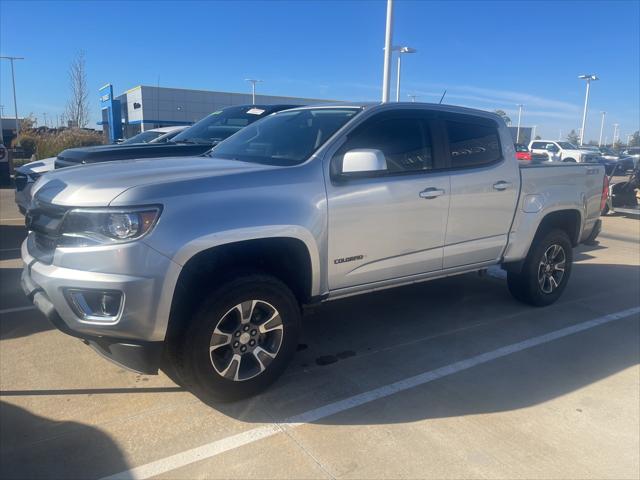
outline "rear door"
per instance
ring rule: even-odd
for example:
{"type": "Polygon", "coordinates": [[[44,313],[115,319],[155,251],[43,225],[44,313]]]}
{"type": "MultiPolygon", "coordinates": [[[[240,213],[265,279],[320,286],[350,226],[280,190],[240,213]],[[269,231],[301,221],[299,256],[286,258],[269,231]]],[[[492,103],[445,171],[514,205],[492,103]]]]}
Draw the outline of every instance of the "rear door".
{"type": "MultiPolygon", "coordinates": [[[[518,199],[519,181],[519,166],[515,158],[504,158],[502,144],[511,140],[506,137],[501,138],[497,124],[492,119],[458,114],[444,114],[442,119],[447,145],[446,151],[450,170],[451,196],[448,223],[445,240],[443,269],[486,262],[498,259],[504,249],[518,199]]],[[[508,152],[512,152],[513,148],[504,148],[508,152]]]]}

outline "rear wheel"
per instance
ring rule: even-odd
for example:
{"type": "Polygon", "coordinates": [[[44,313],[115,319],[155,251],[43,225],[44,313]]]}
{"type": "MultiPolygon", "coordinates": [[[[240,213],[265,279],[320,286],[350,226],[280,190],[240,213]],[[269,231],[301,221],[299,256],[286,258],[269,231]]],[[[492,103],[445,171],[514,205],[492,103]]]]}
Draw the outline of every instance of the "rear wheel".
{"type": "Polygon", "coordinates": [[[256,394],[275,381],[284,370],[296,349],[300,322],[300,308],[294,296],[285,284],[273,277],[260,274],[252,274],[239,277],[213,290],[195,315],[181,342],[179,365],[181,375],[196,393],[215,400],[230,401],[256,394]]]}
{"type": "Polygon", "coordinates": [[[534,306],[544,306],[552,304],[559,298],[566,287],[572,268],[573,255],[571,242],[566,232],[559,230],[553,230],[537,237],[533,244],[520,272],[508,272],[508,286],[511,293],[518,300],[534,306]]]}

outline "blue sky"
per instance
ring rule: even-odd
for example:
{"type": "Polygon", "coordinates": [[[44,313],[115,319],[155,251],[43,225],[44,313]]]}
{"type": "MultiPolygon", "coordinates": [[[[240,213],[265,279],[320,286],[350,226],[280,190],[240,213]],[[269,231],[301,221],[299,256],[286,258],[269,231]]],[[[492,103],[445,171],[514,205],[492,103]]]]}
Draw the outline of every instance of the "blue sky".
{"type": "MultiPolygon", "coordinates": [[[[381,85],[386,2],[380,1],[287,1],[227,2],[151,1],[145,2],[15,1],[1,0],[0,5],[0,54],[27,57],[16,64],[19,113],[33,112],[40,120],[62,113],[68,93],[67,67],[80,48],[86,52],[93,122],[99,118],[98,87],[111,81],[117,94],[140,84],[212,90],[248,91],[247,77],[264,79],[257,92],[283,95],[352,100],[379,100],[381,85]]],[[[418,53],[403,57],[403,94],[416,93],[421,101],[437,102],[444,88],[448,90],[445,102],[490,110],[504,108],[515,122],[518,102],[524,104],[523,125],[538,125],[538,134],[554,138],[580,126],[585,86],[577,77],[581,73],[597,73],[601,78],[592,88],[586,139],[598,139],[601,110],[607,111],[605,134],[612,138],[613,123],[619,123],[622,137],[640,128],[640,1],[509,2],[415,1],[396,0],[394,43],[417,47],[418,53]]],[[[5,106],[5,117],[13,113],[9,64],[1,61],[0,103],[5,106]]]]}

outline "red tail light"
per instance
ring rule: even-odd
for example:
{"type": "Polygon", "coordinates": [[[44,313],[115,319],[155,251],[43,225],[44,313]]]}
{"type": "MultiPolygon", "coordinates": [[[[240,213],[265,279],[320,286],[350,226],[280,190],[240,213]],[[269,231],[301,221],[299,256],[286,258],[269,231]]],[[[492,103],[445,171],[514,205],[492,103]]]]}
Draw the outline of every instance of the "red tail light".
{"type": "Polygon", "coordinates": [[[603,186],[602,194],[601,198],[600,211],[603,211],[605,208],[609,194],[609,180],[607,175],[606,174],[604,175],[603,186]]]}

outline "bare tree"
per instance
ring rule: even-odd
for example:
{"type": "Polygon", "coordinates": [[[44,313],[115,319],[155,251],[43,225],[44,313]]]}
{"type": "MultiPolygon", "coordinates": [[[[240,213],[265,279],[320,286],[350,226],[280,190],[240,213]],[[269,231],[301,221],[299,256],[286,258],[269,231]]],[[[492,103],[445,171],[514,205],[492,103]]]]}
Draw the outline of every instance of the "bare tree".
{"type": "Polygon", "coordinates": [[[69,67],[70,97],[67,103],[65,114],[70,126],[84,128],[89,122],[89,104],[88,100],[89,94],[87,83],[85,55],[83,51],[79,51],[69,67]]]}

